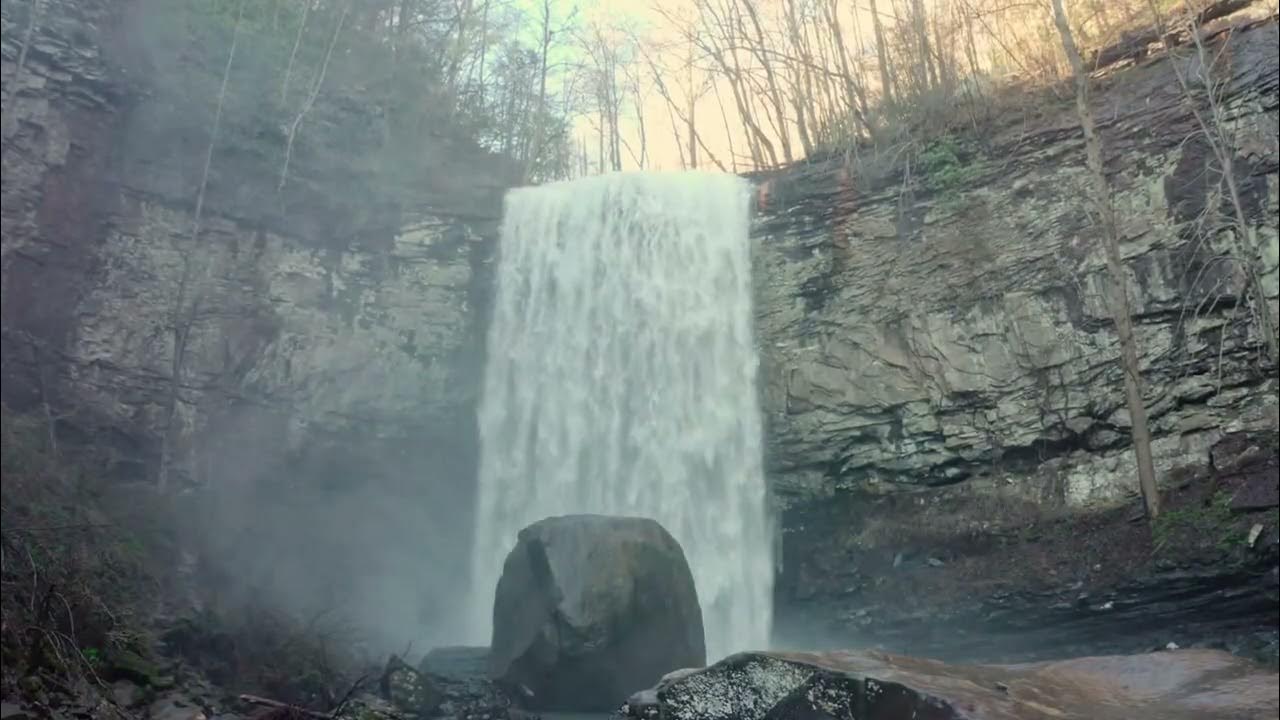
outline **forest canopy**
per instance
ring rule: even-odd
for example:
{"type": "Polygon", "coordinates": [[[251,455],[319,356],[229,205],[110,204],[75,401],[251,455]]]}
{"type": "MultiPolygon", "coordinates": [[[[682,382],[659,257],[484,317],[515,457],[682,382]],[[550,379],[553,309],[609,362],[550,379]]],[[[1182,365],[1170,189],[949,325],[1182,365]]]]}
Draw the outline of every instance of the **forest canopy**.
{"type": "MultiPolygon", "coordinates": [[[[237,24],[268,55],[280,80],[280,103],[304,112],[310,98],[338,80],[377,90],[403,140],[446,126],[515,161],[526,181],[534,182],[620,169],[712,168],[738,172],[768,168],[862,146],[905,148],[980,127],[1014,89],[1061,87],[1068,72],[1047,3],[1010,3],[998,0],[416,0],[191,0],[192,22],[204,32],[237,24]]],[[[1087,60],[1098,68],[1142,53],[1144,35],[1160,21],[1183,19],[1234,3],[1172,0],[1073,0],[1066,5],[1087,60]]]]}

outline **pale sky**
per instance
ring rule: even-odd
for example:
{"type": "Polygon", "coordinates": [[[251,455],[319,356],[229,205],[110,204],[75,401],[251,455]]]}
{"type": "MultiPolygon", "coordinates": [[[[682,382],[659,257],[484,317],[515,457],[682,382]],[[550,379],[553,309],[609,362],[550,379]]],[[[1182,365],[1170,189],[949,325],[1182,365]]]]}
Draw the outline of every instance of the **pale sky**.
{"type": "MultiPolygon", "coordinates": [[[[997,84],[1016,74],[1020,81],[1047,81],[1061,71],[1061,48],[1053,38],[1050,14],[1045,0],[978,0],[969,6],[941,0],[925,0],[925,7],[954,23],[957,9],[981,9],[968,26],[979,70],[997,84]]],[[[557,16],[566,17],[575,6],[578,10],[577,26],[631,27],[650,44],[664,44],[675,48],[657,57],[659,64],[678,69],[686,51],[682,36],[696,21],[698,0],[552,0],[557,16]],[[673,25],[666,16],[688,15],[691,21],[673,25]]],[[[720,91],[703,94],[694,111],[699,137],[730,171],[747,170],[750,162],[744,130],[727,83],[719,80],[713,87],[720,91]],[[740,158],[735,168],[730,151],[731,144],[740,158]],[[727,124],[720,108],[728,109],[727,124]]],[[[668,105],[655,89],[647,63],[631,69],[644,77],[643,117],[645,121],[650,169],[679,169],[681,146],[687,146],[687,138],[675,141],[668,105]]],[[[1146,0],[1068,0],[1067,5],[1084,43],[1100,43],[1132,26],[1133,16],[1144,16],[1146,0]]],[[[838,0],[838,11],[848,53],[856,56],[858,46],[871,53],[872,22],[867,0],[838,0]]],[[[639,152],[639,130],[631,97],[623,105],[622,135],[627,145],[639,152]]],[[[753,0],[768,33],[784,30],[778,27],[782,0],[753,0]]],[[[594,158],[598,144],[594,118],[579,117],[576,130],[594,158]]],[[[663,76],[677,102],[683,103],[684,72],[663,76]]],[[[542,0],[511,0],[534,18],[534,33],[542,0]]],[[[880,15],[892,22],[895,2],[880,0],[880,15]]],[[[796,158],[802,153],[793,122],[786,123],[796,158]]],[[[757,115],[766,134],[777,134],[764,113],[757,115]]],[[[699,168],[714,169],[705,152],[699,150],[699,168]]],[[[623,163],[626,170],[636,166],[630,152],[623,148],[623,163]]],[[[561,58],[582,58],[582,51],[566,47],[561,58]]],[[[947,32],[952,39],[964,30],[953,23],[947,32]]],[[[873,92],[877,80],[873,70],[867,81],[873,92]]],[[[748,102],[760,104],[764,99],[755,95],[748,102]]],[[[740,59],[751,65],[745,52],[740,59]]]]}
{"type": "MultiPolygon", "coordinates": [[[[688,46],[681,37],[696,21],[697,0],[552,0],[556,17],[565,18],[577,7],[576,28],[583,28],[595,24],[608,28],[630,27],[650,45],[668,45],[674,48],[656,58],[658,63],[674,69],[680,67],[688,46]],[[690,22],[673,25],[667,17],[688,14],[690,22]]],[[[742,124],[735,110],[733,96],[726,82],[718,81],[697,103],[694,114],[699,136],[730,172],[748,170],[750,162],[742,124]],[[735,168],[729,147],[735,148],[740,161],[735,168]],[[727,124],[721,108],[728,110],[727,124]]],[[[655,88],[647,62],[629,69],[643,78],[643,116],[646,125],[648,169],[679,169],[682,146],[688,147],[687,137],[677,143],[672,132],[672,115],[665,101],[655,88]]],[[[1031,43],[1031,50],[1057,56],[1057,47],[1043,47],[1036,36],[1040,23],[1047,19],[1046,3],[1031,0],[1024,2],[992,3],[983,15],[1001,36],[1017,35],[1016,41],[1031,43]]],[[[855,54],[857,32],[869,46],[872,23],[865,0],[840,0],[839,5],[840,22],[850,53],[855,54]]],[[[623,105],[622,138],[635,152],[639,152],[639,128],[635,116],[633,97],[627,97],[623,105]]],[[[586,142],[590,156],[594,159],[598,145],[595,117],[579,117],[576,124],[578,136],[586,142]]],[[[754,0],[766,25],[765,32],[778,31],[780,0],[754,0]]],[[[683,89],[688,80],[684,73],[667,73],[663,78],[677,102],[684,104],[683,89]]],[[[536,33],[542,0],[511,0],[531,18],[531,32],[536,33]]],[[[571,61],[583,58],[582,50],[564,47],[559,59],[571,61]]],[[[795,156],[802,154],[794,125],[787,123],[795,156]]],[[[699,169],[715,169],[704,150],[699,150],[699,169]]],[[[635,169],[632,153],[623,147],[623,169],[635,169]]],[[[882,1],[881,16],[891,16],[893,3],[889,0],[882,1]]],[[[990,65],[990,55],[979,62],[987,72],[1005,72],[990,65]]],[[[980,54],[999,46],[977,39],[980,54]]],[[[775,132],[761,115],[761,123],[771,135],[775,132]]],[[[926,0],[926,6],[935,7],[936,0],[926,0]]],[[[677,115],[676,120],[683,135],[684,127],[677,115]]],[[[763,102],[761,97],[751,97],[753,103],[763,102]]],[[[1085,25],[1091,22],[1081,14],[1085,25]]]]}
{"type": "MultiPolygon", "coordinates": [[[[654,7],[661,6],[669,13],[694,10],[694,0],[553,0],[553,13],[564,19],[577,7],[576,27],[581,28],[594,23],[606,28],[628,26],[646,39],[667,42],[678,41],[680,37],[668,28],[668,23],[654,7]]],[[[667,104],[653,87],[651,72],[644,63],[628,68],[644,78],[644,116],[646,127],[648,169],[680,169],[680,152],[673,137],[667,104]]],[[[701,137],[731,170],[727,139],[719,110],[713,95],[708,94],[698,106],[696,116],[701,137]]],[[[623,109],[625,116],[621,122],[623,139],[636,153],[640,152],[639,132],[632,99],[628,96],[623,109]]],[[[585,142],[593,161],[598,143],[595,125],[597,118],[579,117],[576,124],[578,138],[585,142]]],[[[542,0],[514,0],[514,5],[524,11],[535,25],[540,17],[542,0]]],[[[582,53],[571,48],[561,49],[561,60],[578,60],[582,53]]],[[[624,146],[623,153],[623,169],[637,169],[631,154],[624,146]]],[[[716,169],[700,150],[702,169],[716,169]]],[[[730,129],[736,131],[737,121],[730,115],[730,129]]],[[[672,87],[671,92],[678,95],[679,89],[672,87]]]]}

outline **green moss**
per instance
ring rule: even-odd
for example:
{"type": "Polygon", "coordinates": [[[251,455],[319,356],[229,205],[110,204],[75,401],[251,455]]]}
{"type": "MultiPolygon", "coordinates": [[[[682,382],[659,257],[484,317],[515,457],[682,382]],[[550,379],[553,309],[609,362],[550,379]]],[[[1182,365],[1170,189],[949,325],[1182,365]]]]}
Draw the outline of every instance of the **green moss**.
{"type": "Polygon", "coordinates": [[[977,177],[978,167],[974,161],[974,153],[954,136],[946,135],[930,142],[918,156],[918,166],[925,188],[937,195],[942,205],[953,207],[961,203],[960,191],[977,177]]]}
{"type": "Polygon", "coordinates": [[[127,679],[138,684],[158,688],[164,688],[171,687],[174,683],[173,678],[163,674],[158,664],[139,653],[128,650],[114,650],[107,653],[104,663],[109,675],[115,678],[127,679]]]}
{"type": "Polygon", "coordinates": [[[1203,545],[1210,544],[1220,552],[1229,553],[1247,544],[1247,535],[1240,532],[1233,520],[1231,508],[1231,494],[1219,490],[1208,503],[1166,510],[1152,523],[1152,535],[1154,548],[1157,553],[1183,543],[1203,545]]]}

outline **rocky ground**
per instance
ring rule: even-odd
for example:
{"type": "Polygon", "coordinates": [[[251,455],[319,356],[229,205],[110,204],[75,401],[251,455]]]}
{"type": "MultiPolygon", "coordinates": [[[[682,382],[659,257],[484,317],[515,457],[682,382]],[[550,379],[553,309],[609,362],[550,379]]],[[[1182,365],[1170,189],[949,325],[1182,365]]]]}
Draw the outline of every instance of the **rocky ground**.
{"type": "Polygon", "coordinates": [[[113,654],[107,657],[86,659],[80,672],[57,673],[53,670],[4,679],[4,699],[0,715],[5,720],[69,720],[73,718],[160,720],[295,720],[303,717],[324,720],[424,720],[428,718],[451,718],[459,720],[496,720],[531,717],[514,708],[508,696],[489,681],[436,674],[423,666],[418,669],[393,656],[384,667],[358,677],[341,696],[322,702],[287,702],[249,693],[237,693],[215,685],[200,670],[184,662],[153,656],[113,654]]]}
{"type": "Polygon", "coordinates": [[[996,503],[990,495],[969,496],[962,488],[943,488],[907,495],[847,495],[819,506],[792,509],[784,546],[784,574],[779,585],[778,637],[784,645],[800,647],[882,647],[892,651],[971,661],[1019,661],[1111,652],[1140,652],[1169,645],[1218,647],[1277,665],[1278,556],[1277,467],[1274,435],[1236,435],[1214,446],[1213,471],[1181,477],[1165,496],[1165,513],[1154,525],[1146,522],[1139,502],[1092,514],[1047,512],[1044,505],[1014,499],[996,503]]]}
{"type": "Polygon", "coordinates": [[[1275,693],[1276,675],[1218,650],[1184,650],[1123,657],[1099,657],[1012,666],[957,665],[874,652],[785,653],[742,653],[700,672],[670,674],[653,690],[628,701],[625,717],[671,720],[776,720],[853,718],[872,720],[1130,720],[1139,716],[1167,720],[1228,720],[1275,717],[1279,709],[1275,693]]]}
{"type": "Polygon", "coordinates": [[[0,528],[0,717],[4,720],[71,720],[77,718],[169,720],[239,720],[243,718],[483,718],[495,720],[510,717],[511,701],[501,689],[447,657],[416,666],[363,647],[356,635],[334,616],[297,617],[269,604],[226,594],[228,578],[193,568],[183,549],[182,514],[155,492],[130,493],[132,512],[122,512],[97,480],[94,460],[51,445],[42,436],[43,423],[4,410],[0,528]]]}

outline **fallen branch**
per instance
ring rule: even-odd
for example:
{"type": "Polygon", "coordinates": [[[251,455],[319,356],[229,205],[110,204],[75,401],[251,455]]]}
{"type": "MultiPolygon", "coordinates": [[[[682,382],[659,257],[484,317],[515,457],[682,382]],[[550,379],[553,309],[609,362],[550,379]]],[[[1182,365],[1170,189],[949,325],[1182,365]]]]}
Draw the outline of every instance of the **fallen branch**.
{"type": "Polygon", "coordinates": [[[331,711],[330,716],[338,716],[357,691],[361,688],[368,678],[367,674],[357,679],[331,711]]]}
{"type": "Polygon", "coordinates": [[[248,694],[242,694],[238,696],[240,701],[250,704],[288,711],[294,714],[319,720],[336,720],[337,716],[332,713],[327,713],[311,710],[303,707],[280,701],[248,694]]]}

